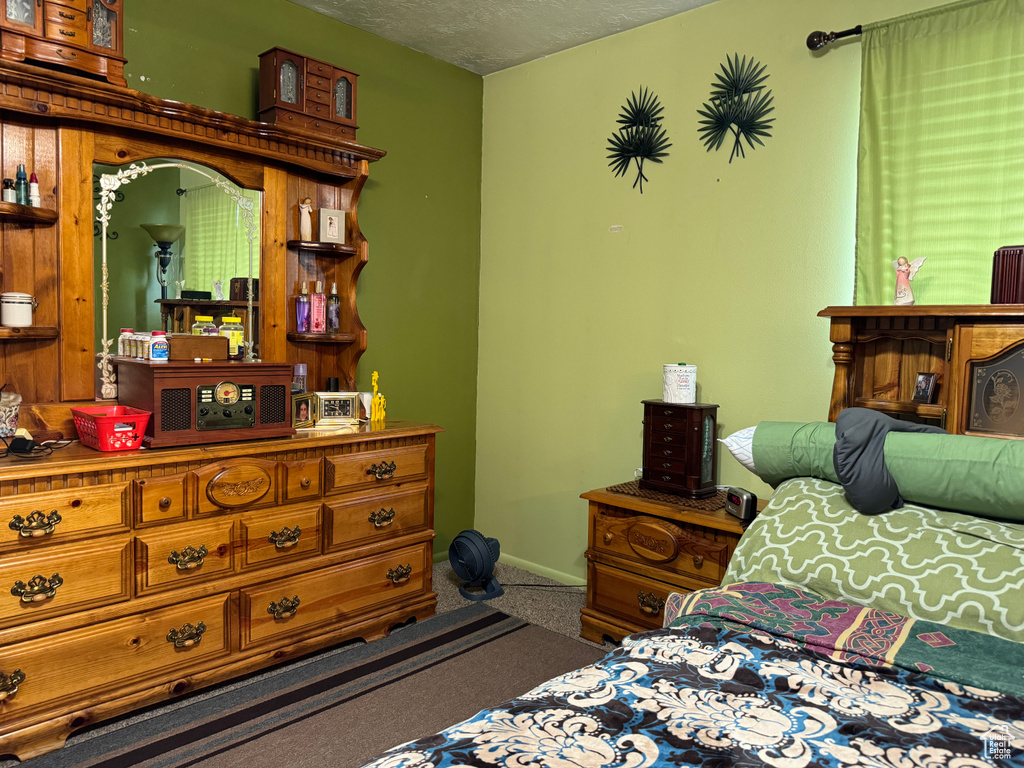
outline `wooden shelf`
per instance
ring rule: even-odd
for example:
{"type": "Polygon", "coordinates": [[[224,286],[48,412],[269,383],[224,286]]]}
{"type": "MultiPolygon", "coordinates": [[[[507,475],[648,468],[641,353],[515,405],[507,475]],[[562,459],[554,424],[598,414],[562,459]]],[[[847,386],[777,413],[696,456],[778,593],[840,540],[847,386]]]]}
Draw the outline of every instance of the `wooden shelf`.
{"type": "Polygon", "coordinates": [[[27,206],[8,202],[0,202],[0,218],[10,220],[43,225],[52,225],[58,220],[57,210],[27,206]]]}
{"type": "Polygon", "coordinates": [[[304,333],[288,332],[287,335],[288,340],[298,342],[329,343],[351,343],[356,341],[356,335],[349,333],[304,333]]]}
{"type": "Polygon", "coordinates": [[[355,254],[357,250],[356,246],[347,244],[312,241],[290,240],[286,242],[288,248],[299,250],[314,251],[324,254],[343,257],[355,254]]]}
{"type": "Polygon", "coordinates": [[[912,414],[922,418],[935,419],[941,419],[945,413],[946,409],[944,405],[938,404],[927,404],[910,401],[896,401],[867,398],[854,398],[855,407],[863,407],[895,414],[912,414]]]}
{"type": "Polygon", "coordinates": [[[58,328],[54,327],[41,327],[31,326],[29,327],[0,327],[0,340],[37,340],[54,339],[58,337],[58,328]]]}

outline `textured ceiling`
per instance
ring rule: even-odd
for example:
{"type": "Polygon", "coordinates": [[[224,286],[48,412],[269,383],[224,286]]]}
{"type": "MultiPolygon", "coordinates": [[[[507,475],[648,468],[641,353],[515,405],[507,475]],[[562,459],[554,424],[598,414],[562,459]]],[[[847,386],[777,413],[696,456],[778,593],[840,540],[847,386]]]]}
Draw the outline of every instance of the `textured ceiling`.
{"type": "Polygon", "coordinates": [[[296,4],[479,74],[485,75],[708,4],[715,0],[290,0],[296,4]]]}

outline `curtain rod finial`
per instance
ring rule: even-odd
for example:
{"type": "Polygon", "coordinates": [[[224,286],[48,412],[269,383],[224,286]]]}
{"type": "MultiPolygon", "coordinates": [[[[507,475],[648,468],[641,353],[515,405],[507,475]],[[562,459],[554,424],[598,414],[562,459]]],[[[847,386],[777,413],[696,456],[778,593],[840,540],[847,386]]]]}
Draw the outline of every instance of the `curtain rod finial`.
{"type": "Polygon", "coordinates": [[[825,46],[829,42],[829,37],[824,31],[814,31],[808,35],[806,42],[808,49],[812,51],[818,50],[825,46]]]}

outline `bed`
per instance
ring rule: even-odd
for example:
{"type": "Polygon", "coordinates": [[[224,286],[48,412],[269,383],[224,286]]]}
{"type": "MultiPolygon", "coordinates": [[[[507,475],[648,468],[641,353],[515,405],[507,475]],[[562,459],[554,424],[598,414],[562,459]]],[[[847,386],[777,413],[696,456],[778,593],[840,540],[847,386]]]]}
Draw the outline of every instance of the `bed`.
{"type": "MultiPolygon", "coordinates": [[[[396,747],[368,764],[377,768],[442,768],[449,766],[667,767],[672,766],[863,766],[901,768],[1024,765],[1024,511],[1015,484],[1024,479],[1024,442],[962,436],[885,433],[875,443],[885,448],[887,480],[867,483],[874,493],[890,481],[897,494],[884,509],[862,510],[850,499],[859,497],[832,459],[848,435],[835,424],[759,425],[750,438],[751,467],[776,488],[771,500],[740,540],[722,587],[669,596],[663,628],[632,635],[599,662],[551,680],[523,695],[436,734],[396,747]],[[990,495],[977,490],[986,483],[994,486],[990,495]]],[[[852,452],[866,462],[871,450],[852,452]]]]}

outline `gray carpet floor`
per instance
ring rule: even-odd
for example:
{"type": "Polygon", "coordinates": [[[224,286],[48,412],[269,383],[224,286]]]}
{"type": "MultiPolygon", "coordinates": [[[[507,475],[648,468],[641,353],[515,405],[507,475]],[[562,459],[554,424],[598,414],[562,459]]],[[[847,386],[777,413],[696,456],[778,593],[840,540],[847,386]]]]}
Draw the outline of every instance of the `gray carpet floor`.
{"type": "MultiPolygon", "coordinates": [[[[586,586],[570,586],[536,575],[529,571],[499,562],[495,566],[494,574],[504,589],[504,595],[484,601],[488,606],[504,613],[596,647],[603,647],[610,651],[616,645],[606,640],[604,645],[599,646],[580,637],[581,626],[580,613],[586,602],[586,586]]],[[[433,565],[433,587],[438,596],[437,613],[453,610],[467,604],[467,599],[460,594],[459,589],[461,582],[452,570],[448,561],[433,565]]]]}

